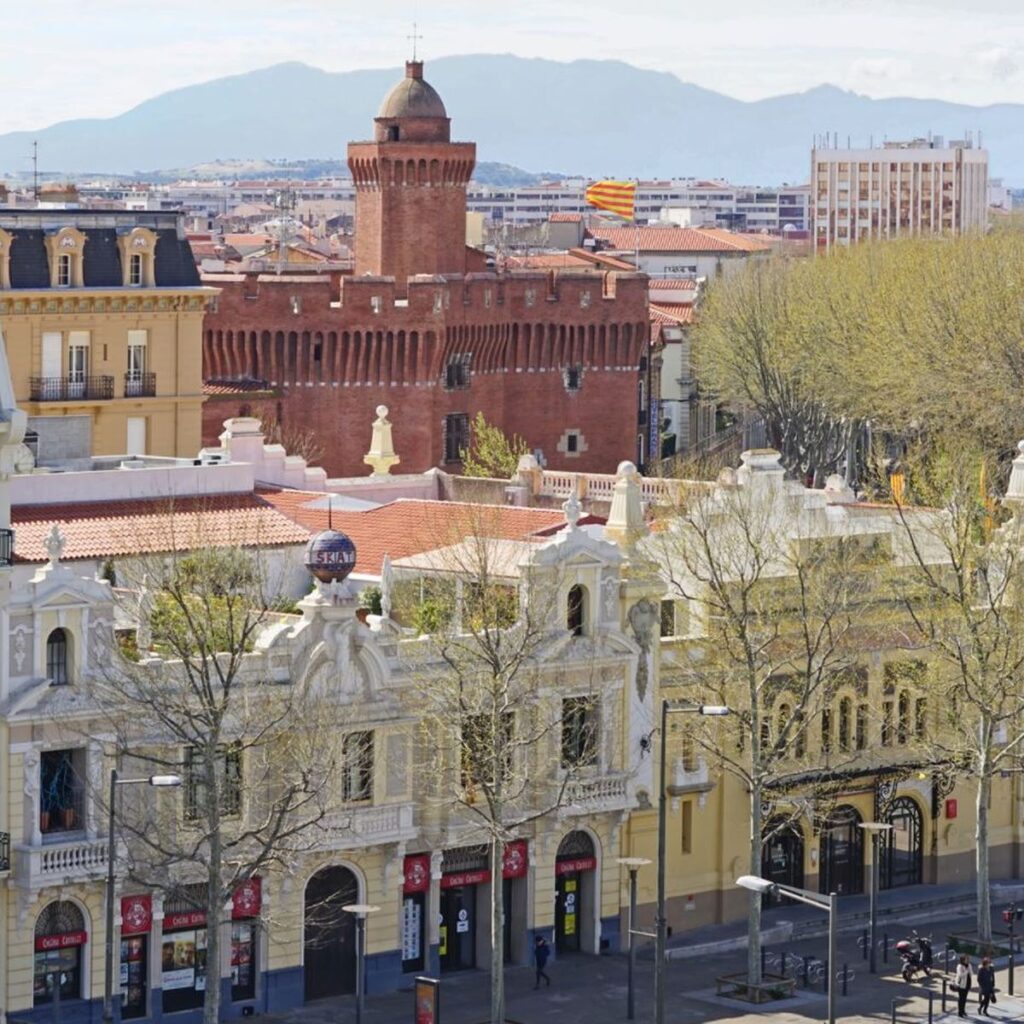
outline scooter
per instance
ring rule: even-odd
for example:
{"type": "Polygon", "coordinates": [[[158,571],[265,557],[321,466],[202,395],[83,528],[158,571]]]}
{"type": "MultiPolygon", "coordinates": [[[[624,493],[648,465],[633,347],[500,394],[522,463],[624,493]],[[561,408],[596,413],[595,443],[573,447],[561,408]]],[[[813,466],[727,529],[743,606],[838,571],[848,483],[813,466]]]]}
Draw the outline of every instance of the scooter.
{"type": "Polygon", "coordinates": [[[903,963],[901,971],[902,976],[906,982],[911,982],[919,972],[930,978],[933,959],[932,946],[930,938],[915,935],[916,949],[911,941],[906,939],[897,942],[895,947],[903,963]]]}

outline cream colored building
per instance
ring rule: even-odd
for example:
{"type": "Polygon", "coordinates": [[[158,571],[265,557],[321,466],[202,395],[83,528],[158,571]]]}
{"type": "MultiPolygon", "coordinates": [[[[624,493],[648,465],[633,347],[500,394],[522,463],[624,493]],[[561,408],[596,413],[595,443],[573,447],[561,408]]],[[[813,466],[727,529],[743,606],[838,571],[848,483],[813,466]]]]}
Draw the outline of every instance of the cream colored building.
{"type": "Polygon", "coordinates": [[[18,403],[30,418],[28,443],[40,465],[102,455],[193,456],[201,445],[201,331],[204,312],[217,292],[200,284],[180,217],[172,213],[101,212],[59,208],[28,210],[0,210],[0,319],[18,403]]]}
{"type": "Polygon", "coordinates": [[[812,232],[816,253],[860,241],[934,234],[956,235],[985,229],[988,222],[988,153],[966,141],[952,141],[946,146],[941,138],[885,143],[882,147],[859,149],[813,149],[811,158],[812,232]]]}

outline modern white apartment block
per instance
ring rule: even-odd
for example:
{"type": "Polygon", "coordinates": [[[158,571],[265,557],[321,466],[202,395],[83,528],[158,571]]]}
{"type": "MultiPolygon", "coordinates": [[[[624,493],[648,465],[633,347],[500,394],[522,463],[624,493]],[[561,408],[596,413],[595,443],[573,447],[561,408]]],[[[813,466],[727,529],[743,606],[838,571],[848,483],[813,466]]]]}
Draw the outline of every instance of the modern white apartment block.
{"type": "Polygon", "coordinates": [[[813,233],[816,251],[827,252],[834,246],[870,239],[884,239],[923,234],[957,234],[984,229],[987,223],[988,153],[974,146],[970,139],[945,144],[941,137],[903,142],[887,142],[881,147],[858,149],[812,149],[813,233]]]}

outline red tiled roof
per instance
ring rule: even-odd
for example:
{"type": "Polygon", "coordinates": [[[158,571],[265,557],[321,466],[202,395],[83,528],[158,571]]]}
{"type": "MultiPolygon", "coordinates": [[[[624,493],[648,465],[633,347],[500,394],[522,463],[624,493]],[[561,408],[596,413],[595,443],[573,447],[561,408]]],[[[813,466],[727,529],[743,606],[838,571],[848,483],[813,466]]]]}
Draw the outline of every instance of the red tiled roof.
{"type": "Polygon", "coordinates": [[[650,279],[648,285],[650,290],[697,290],[697,280],[694,278],[681,278],[679,279],[650,279]]]}
{"type": "Polygon", "coordinates": [[[583,219],[582,214],[570,212],[555,212],[549,215],[549,222],[558,223],[579,223],[583,219]]]}
{"type": "Polygon", "coordinates": [[[508,260],[508,267],[522,269],[556,269],[563,268],[580,269],[595,268],[597,262],[570,252],[549,253],[522,255],[509,255],[508,260]]]}
{"type": "Polygon", "coordinates": [[[610,244],[613,249],[626,252],[638,249],[644,252],[715,252],[732,253],[765,251],[771,248],[769,244],[754,238],[723,230],[670,227],[608,228],[594,226],[588,230],[595,237],[610,244]]]}
{"type": "MultiPolygon", "coordinates": [[[[350,536],[357,549],[357,572],[373,575],[379,574],[384,555],[397,559],[457,543],[472,534],[510,540],[522,539],[565,523],[563,512],[555,510],[409,499],[399,499],[386,505],[363,511],[334,510],[331,514],[332,526],[350,536]]],[[[311,502],[326,505],[326,493],[264,490],[260,494],[276,508],[312,532],[328,528],[327,507],[307,508],[311,502]]]]}
{"type": "Polygon", "coordinates": [[[693,323],[694,308],[692,304],[674,304],[661,303],[649,305],[649,319],[652,324],[688,325],[693,323]]]}
{"type": "Polygon", "coordinates": [[[95,502],[77,504],[16,506],[12,510],[12,524],[15,529],[15,555],[19,561],[42,562],[48,558],[43,542],[57,522],[66,540],[64,560],[109,558],[134,554],[189,550],[200,547],[293,545],[306,542],[309,532],[256,493],[168,499],[95,502]]]}

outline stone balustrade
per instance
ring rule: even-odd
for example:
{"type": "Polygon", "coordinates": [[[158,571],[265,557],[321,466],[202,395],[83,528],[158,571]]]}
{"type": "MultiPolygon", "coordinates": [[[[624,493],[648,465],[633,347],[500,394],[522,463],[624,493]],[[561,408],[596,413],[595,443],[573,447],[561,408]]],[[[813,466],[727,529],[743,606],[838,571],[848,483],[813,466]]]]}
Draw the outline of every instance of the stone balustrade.
{"type": "Polygon", "coordinates": [[[17,885],[34,890],[50,885],[72,884],[104,878],[107,870],[108,842],[106,837],[93,838],[81,838],[62,842],[33,845],[16,845],[15,851],[14,875],[17,885]]]}

